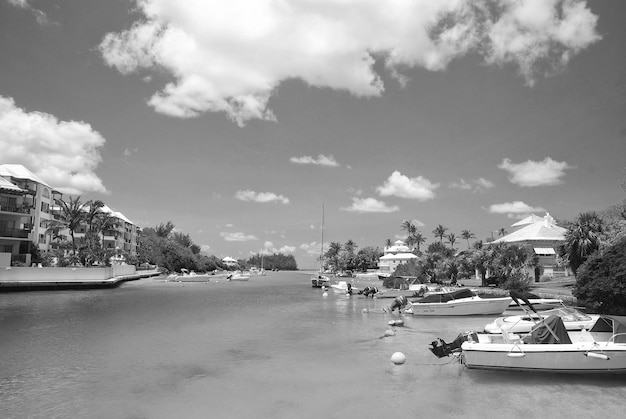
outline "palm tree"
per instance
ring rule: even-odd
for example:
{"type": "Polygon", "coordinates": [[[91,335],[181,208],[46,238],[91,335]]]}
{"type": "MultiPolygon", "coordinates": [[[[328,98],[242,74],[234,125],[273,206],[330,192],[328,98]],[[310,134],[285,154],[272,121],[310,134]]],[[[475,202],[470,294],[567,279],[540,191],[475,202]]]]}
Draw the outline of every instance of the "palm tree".
{"type": "Polygon", "coordinates": [[[500,228],[498,231],[498,233],[499,237],[503,237],[508,234],[508,233],[505,228],[500,228]]]}
{"type": "Polygon", "coordinates": [[[581,213],[571,225],[566,233],[564,247],[569,260],[570,266],[575,275],[578,268],[588,257],[599,249],[600,241],[600,236],[603,231],[603,220],[594,212],[589,212],[585,213],[581,213]]]}
{"type": "Polygon", "coordinates": [[[85,204],[80,202],[80,196],[74,198],[70,197],[68,202],[58,198],[55,202],[60,208],[58,219],[49,220],[47,223],[47,231],[53,232],[65,229],[69,230],[72,241],[72,246],[73,254],[76,255],[76,243],[74,234],[76,230],[86,219],[86,213],[84,210],[85,204]]]}
{"type": "Polygon", "coordinates": [[[405,220],[401,225],[402,230],[406,231],[407,235],[406,244],[412,249],[415,243],[415,239],[414,237],[417,232],[417,227],[413,222],[409,220],[405,220]]]}
{"type": "Polygon", "coordinates": [[[468,230],[462,230],[461,237],[463,239],[467,240],[468,250],[470,247],[470,245],[469,240],[475,238],[475,234],[471,232],[468,230]]]}
{"type": "Polygon", "coordinates": [[[435,237],[439,238],[441,244],[443,244],[443,237],[445,236],[448,229],[449,228],[444,227],[443,225],[439,224],[436,229],[431,232],[435,235],[435,237]]]}
{"type": "Polygon", "coordinates": [[[457,239],[456,235],[453,233],[451,233],[446,236],[449,244],[450,244],[453,249],[454,247],[455,242],[456,244],[457,239]]]}
{"type": "Polygon", "coordinates": [[[391,247],[393,243],[391,239],[387,238],[385,241],[385,247],[391,247]]]}
{"type": "Polygon", "coordinates": [[[420,233],[418,232],[413,236],[414,243],[418,252],[420,251],[420,245],[425,243],[426,242],[426,238],[420,233]]]}
{"type": "Polygon", "coordinates": [[[335,270],[337,269],[339,262],[339,255],[341,251],[342,247],[340,243],[338,242],[330,242],[329,247],[324,256],[328,259],[329,259],[331,264],[335,270]]]}
{"type": "Polygon", "coordinates": [[[94,223],[97,217],[102,213],[102,209],[105,205],[103,201],[99,200],[94,201],[88,201],[85,206],[88,210],[85,216],[89,231],[94,231],[94,223]]]}

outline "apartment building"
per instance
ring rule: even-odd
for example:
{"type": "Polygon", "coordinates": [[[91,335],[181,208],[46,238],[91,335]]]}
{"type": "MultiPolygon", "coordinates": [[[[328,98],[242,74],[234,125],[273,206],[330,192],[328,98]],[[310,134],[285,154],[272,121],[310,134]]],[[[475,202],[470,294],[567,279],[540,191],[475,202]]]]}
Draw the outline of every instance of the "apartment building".
{"type": "MultiPolygon", "coordinates": [[[[51,234],[47,233],[48,226],[47,221],[55,218],[58,213],[58,208],[55,204],[55,199],[62,199],[63,195],[22,165],[10,164],[0,165],[0,266],[9,266],[18,262],[30,267],[30,247],[35,243],[41,251],[51,250],[53,244],[51,234]]],[[[137,240],[139,228],[121,213],[112,210],[106,206],[101,209],[115,219],[114,225],[102,234],[102,243],[105,248],[136,255],[137,251],[137,240]]],[[[75,237],[81,237],[86,231],[87,226],[80,226],[75,237]]]]}

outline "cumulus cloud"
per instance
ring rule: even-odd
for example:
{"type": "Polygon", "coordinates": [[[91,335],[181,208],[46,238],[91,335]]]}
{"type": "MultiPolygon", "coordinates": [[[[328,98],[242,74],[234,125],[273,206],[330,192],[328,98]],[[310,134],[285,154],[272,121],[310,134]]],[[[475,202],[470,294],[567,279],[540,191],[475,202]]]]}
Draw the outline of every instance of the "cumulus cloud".
{"type": "Polygon", "coordinates": [[[296,247],[294,246],[283,245],[282,247],[278,248],[277,249],[271,241],[266,241],[264,244],[264,249],[266,253],[273,253],[292,254],[296,249],[296,247]]]}
{"type": "Polygon", "coordinates": [[[322,155],[324,154],[319,154],[317,158],[314,158],[310,156],[295,157],[291,157],[290,160],[292,163],[301,164],[322,165],[321,166],[337,167],[339,165],[332,155],[328,156],[322,155]]]}
{"type": "Polygon", "coordinates": [[[22,164],[51,186],[65,194],[78,195],[87,192],[108,193],[101,180],[94,172],[101,161],[100,150],[105,145],[105,139],[86,122],[60,121],[52,115],[41,112],[28,112],[16,106],[14,99],[0,96],[0,163],[11,164],[22,164]]]}
{"type": "Polygon", "coordinates": [[[508,172],[510,182],[518,185],[524,187],[546,186],[562,184],[561,178],[565,175],[565,170],[575,168],[564,162],[558,162],[548,157],[539,162],[529,160],[520,164],[512,163],[509,159],[505,159],[498,167],[508,172]]]}
{"type": "Polygon", "coordinates": [[[399,210],[399,206],[389,206],[384,202],[378,200],[374,198],[362,198],[352,197],[353,204],[349,207],[341,208],[342,210],[351,212],[368,213],[386,213],[395,212],[399,210]]]}
{"type": "Polygon", "coordinates": [[[433,199],[435,195],[433,191],[439,187],[439,184],[430,182],[429,180],[421,176],[410,178],[402,174],[398,171],[394,171],[382,186],[377,187],[378,193],[382,196],[394,196],[403,198],[416,199],[422,201],[433,199]]]}
{"type": "Polygon", "coordinates": [[[247,235],[242,232],[220,232],[220,235],[224,240],[229,241],[242,242],[258,240],[257,236],[251,235],[247,235]]]}
{"type": "Polygon", "coordinates": [[[597,17],[588,9],[585,0],[478,0],[469,2],[454,0],[423,0],[384,2],[375,0],[319,1],[277,0],[212,0],[196,1],[160,0],[135,0],[141,16],[129,29],[105,35],[99,47],[105,62],[124,74],[147,71],[166,71],[174,78],[147,102],[158,112],[177,117],[193,117],[205,112],[223,112],[241,126],[251,119],[275,120],[275,115],[268,106],[269,100],[282,81],[297,78],[311,86],[345,90],[356,96],[378,96],[384,92],[382,77],[374,71],[375,57],[381,60],[388,74],[404,85],[409,81],[400,70],[417,66],[432,71],[444,70],[452,60],[470,53],[481,55],[487,64],[500,66],[507,64],[515,66],[528,85],[532,85],[538,77],[558,71],[578,53],[601,38],[596,31],[597,17]]]}
{"type": "Polygon", "coordinates": [[[270,192],[257,192],[250,190],[244,190],[242,191],[238,191],[235,195],[236,199],[243,201],[249,201],[261,203],[278,202],[285,204],[289,204],[290,200],[282,195],[278,195],[274,193],[270,192]]]}
{"type": "Polygon", "coordinates": [[[514,201],[507,203],[495,204],[491,205],[488,209],[489,213],[500,214],[506,214],[510,218],[522,218],[532,213],[539,212],[545,212],[546,210],[541,207],[533,207],[528,205],[521,201],[514,201]]]}
{"type": "Polygon", "coordinates": [[[450,188],[455,189],[466,190],[474,192],[483,192],[487,189],[493,188],[495,185],[494,183],[486,179],[481,177],[481,178],[476,179],[469,182],[462,178],[457,181],[451,182],[449,185],[450,188]]]}

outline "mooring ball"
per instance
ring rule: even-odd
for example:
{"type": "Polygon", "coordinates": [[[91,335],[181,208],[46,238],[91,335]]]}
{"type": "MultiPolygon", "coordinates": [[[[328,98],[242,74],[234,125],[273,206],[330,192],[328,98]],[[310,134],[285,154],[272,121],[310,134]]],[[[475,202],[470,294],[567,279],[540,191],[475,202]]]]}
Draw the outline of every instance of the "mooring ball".
{"type": "Polygon", "coordinates": [[[366,308],[365,308],[361,311],[364,313],[368,313],[370,311],[366,308]]]}
{"type": "Polygon", "coordinates": [[[391,356],[391,360],[394,364],[398,365],[403,364],[406,362],[406,356],[401,352],[396,352],[391,356]]]}
{"type": "Polygon", "coordinates": [[[326,293],[325,291],[322,295],[323,297],[327,297],[328,295],[327,291],[326,293]]]}

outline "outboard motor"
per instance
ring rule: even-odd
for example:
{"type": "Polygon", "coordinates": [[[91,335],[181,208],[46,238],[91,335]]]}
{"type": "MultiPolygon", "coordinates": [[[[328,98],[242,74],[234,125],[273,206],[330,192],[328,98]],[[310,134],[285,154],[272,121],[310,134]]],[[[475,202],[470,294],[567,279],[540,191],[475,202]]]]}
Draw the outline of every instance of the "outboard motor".
{"type": "Polygon", "coordinates": [[[446,343],[443,339],[439,338],[431,343],[430,351],[439,358],[445,357],[450,355],[453,353],[460,352],[462,343],[466,341],[471,341],[478,342],[478,337],[475,331],[465,331],[467,332],[460,333],[455,340],[450,343],[446,343]]]}

